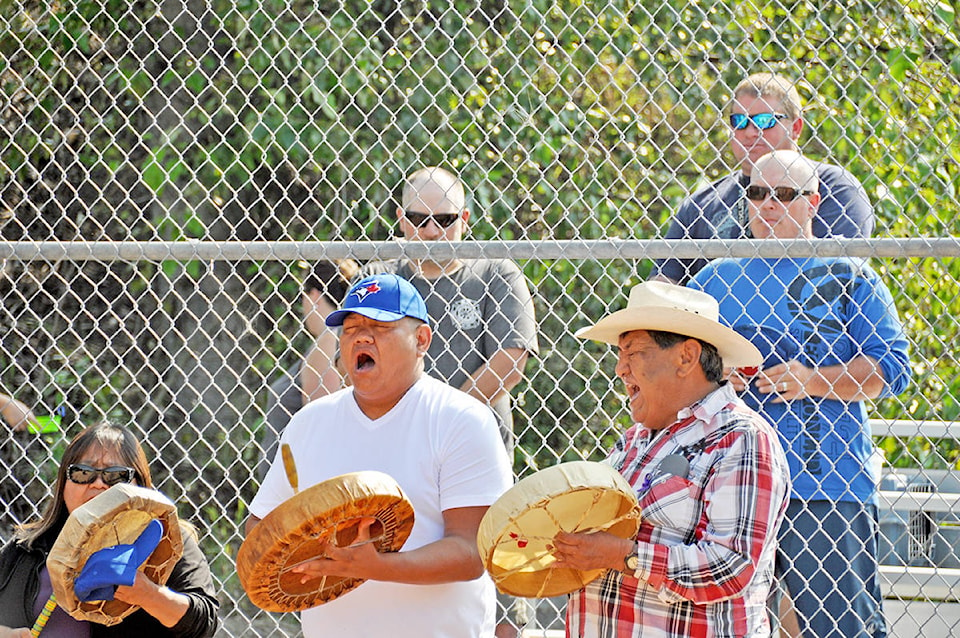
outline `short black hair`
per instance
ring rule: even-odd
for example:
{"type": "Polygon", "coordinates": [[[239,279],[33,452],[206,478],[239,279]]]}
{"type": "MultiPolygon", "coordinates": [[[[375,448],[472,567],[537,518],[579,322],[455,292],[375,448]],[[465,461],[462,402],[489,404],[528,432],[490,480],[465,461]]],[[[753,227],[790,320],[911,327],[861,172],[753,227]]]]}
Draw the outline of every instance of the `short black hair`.
{"type": "Polygon", "coordinates": [[[708,381],[719,383],[723,378],[723,363],[718,351],[714,345],[697,338],[666,331],[649,330],[648,333],[660,349],[666,349],[690,339],[698,341],[701,346],[700,365],[708,381]]]}
{"type": "Polygon", "coordinates": [[[316,263],[311,271],[305,278],[303,282],[303,288],[306,293],[315,290],[320,291],[334,307],[339,306],[349,289],[350,282],[359,271],[359,266],[353,259],[344,259],[342,260],[322,260],[316,263]]]}

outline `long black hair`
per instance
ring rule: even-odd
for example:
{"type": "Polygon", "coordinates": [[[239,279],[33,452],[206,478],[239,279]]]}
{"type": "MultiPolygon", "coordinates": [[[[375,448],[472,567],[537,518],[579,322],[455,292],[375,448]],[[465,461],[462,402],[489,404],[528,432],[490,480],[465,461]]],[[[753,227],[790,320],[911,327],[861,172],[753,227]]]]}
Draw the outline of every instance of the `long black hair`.
{"type": "Polygon", "coordinates": [[[64,491],[67,480],[67,471],[70,465],[81,461],[89,450],[95,448],[116,455],[124,465],[135,469],[134,483],[140,486],[153,489],[153,484],[149,466],[144,452],[137,438],[127,428],[108,422],[101,422],[86,428],[74,437],[68,445],[63,455],[59,468],[54,493],[39,519],[21,526],[15,535],[21,544],[31,548],[36,540],[48,532],[55,529],[59,531],[69,515],[64,499],[64,491]]]}

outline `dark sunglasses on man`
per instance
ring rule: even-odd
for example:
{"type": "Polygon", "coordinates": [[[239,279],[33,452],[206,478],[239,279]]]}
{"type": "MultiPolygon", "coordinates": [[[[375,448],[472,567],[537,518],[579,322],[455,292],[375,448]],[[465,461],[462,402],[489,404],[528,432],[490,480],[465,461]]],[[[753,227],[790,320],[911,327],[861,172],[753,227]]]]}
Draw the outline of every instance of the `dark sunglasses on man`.
{"type": "Polygon", "coordinates": [[[802,196],[812,195],[816,191],[806,190],[801,190],[796,188],[784,186],[771,187],[755,185],[750,185],[746,187],[746,198],[755,202],[760,202],[764,201],[769,197],[782,203],[790,203],[802,196]]]}
{"type": "Polygon", "coordinates": [[[122,483],[132,483],[136,476],[136,471],[133,467],[118,466],[114,466],[103,468],[97,468],[84,464],[71,464],[68,468],[67,475],[70,481],[76,484],[85,485],[93,483],[99,475],[105,485],[112,486],[122,483]]]}
{"type": "Polygon", "coordinates": [[[780,119],[787,119],[787,115],[779,113],[759,113],[751,115],[739,113],[730,114],[729,122],[734,130],[745,130],[751,122],[760,130],[768,130],[774,127],[780,119]]]}
{"type": "Polygon", "coordinates": [[[413,225],[418,228],[422,228],[432,219],[440,228],[448,228],[454,224],[460,217],[459,213],[428,214],[409,211],[404,211],[404,217],[413,225]]]}

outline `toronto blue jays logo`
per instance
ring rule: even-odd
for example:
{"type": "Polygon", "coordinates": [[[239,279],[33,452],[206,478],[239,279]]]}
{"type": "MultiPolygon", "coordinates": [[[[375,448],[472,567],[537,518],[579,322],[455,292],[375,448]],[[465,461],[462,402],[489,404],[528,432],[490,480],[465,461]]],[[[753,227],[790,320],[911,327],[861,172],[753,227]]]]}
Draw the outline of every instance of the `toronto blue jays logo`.
{"type": "Polygon", "coordinates": [[[381,289],[379,285],[375,280],[354,290],[353,294],[357,296],[359,301],[362,302],[369,295],[380,291],[381,289]]]}

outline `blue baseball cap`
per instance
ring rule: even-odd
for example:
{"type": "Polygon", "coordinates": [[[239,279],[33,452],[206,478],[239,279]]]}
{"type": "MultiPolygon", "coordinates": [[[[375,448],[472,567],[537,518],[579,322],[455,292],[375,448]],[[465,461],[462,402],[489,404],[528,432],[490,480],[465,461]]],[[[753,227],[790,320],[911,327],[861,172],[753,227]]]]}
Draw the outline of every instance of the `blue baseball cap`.
{"type": "Polygon", "coordinates": [[[351,313],[357,313],[377,321],[391,322],[410,317],[429,323],[426,305],[420,294],[414,286],[406,280],[394,274],[383,273],[364,278],[350,288],[345,297],[341,308],[329,314],[324,323],[329,327],[337,327],[342,325],[345,317],[351,313]]]}

